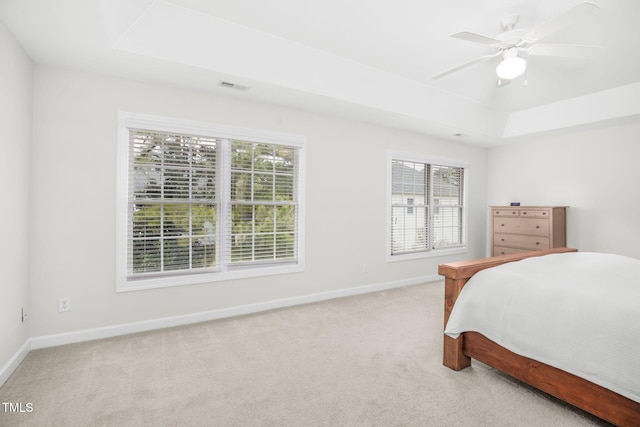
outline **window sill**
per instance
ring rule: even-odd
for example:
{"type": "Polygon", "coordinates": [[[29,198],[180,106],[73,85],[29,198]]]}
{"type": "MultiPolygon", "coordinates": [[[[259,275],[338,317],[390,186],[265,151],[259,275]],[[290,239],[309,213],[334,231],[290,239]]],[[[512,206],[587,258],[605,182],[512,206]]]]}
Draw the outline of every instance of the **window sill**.
{"type": "Polygon", "coordinates": [[[293,265],[284,265],[219,272],[212,272],[197,274],[192,274],[169,276],[147,278],[131,279],[124,278],[117,284],[116,291],[117,293],[181,286],[216,282],[230,280],[259,277],[283,274],[296,273],[304,271],[304,265],[300,264],[293,265]]]}

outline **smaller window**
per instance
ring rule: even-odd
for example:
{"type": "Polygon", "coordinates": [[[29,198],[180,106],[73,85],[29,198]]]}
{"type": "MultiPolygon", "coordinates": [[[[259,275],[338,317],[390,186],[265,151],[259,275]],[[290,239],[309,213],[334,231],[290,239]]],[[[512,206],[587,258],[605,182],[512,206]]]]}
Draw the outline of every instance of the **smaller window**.
{"type": "Polygon", "coordinates": [[[463,162],[423,159],[419,156],[389,153],[389,240],[388,259],[392,260],[439,255],[447,253],[466,251],[466,214],[465,205],[466,191],[465,168],[463,162]]]}

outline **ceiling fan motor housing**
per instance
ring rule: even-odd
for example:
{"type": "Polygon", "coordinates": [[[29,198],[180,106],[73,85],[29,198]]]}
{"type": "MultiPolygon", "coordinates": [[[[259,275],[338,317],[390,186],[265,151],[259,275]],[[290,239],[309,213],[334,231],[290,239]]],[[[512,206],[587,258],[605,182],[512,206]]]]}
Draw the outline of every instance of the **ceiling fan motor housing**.
{"type": "Polygon", "coordinates": [[[501,79],[511,80],[523,74],[526,69],[526,61],[522,58],[518,57],[518,48],[512,47],[503,51],[503,59],[497,67],[496,72],[497,76],[501,79]]]}

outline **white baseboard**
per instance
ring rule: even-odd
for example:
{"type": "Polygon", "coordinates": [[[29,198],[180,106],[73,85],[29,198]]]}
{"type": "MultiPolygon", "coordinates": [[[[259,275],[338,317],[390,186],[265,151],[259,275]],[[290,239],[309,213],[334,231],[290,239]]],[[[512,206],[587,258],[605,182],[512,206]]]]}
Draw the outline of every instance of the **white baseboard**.
{"type": "Polygon", "coordinates": [[[0,371],[0,386],[2,386],[17,368],[28,354],[31,349],[31,343],[28,339],[8,362],[4,365],[0,371]]]}
{"type": "Polygon", "coordinates": [[[37,349],[112,337],[146,331],[201,322],[211,320],[259,312],[279,308],[362,294],[441,280],[441,275],[429,275],[396,281],[375,284],[318,293],[221,309],[131,323],[83,330],[59,334],[48,335],[31,338],[30,343],[30,349],[37,349]]]}

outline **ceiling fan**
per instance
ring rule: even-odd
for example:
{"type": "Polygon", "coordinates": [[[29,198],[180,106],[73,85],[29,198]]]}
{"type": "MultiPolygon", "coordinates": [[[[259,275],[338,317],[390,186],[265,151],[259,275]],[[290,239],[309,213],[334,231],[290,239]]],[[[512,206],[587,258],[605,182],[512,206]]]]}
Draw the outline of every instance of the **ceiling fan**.
{"type": "Polygon", "coordinates": [[[527,64],[525,59],[519,55],[523,52],[529,55],[566,57],[573,58],[592,58],[598,51],[601,46],[585,45],[536,43],[541,39],[583,19],[601,8],[594,3],[585,1],[580,3],[563,14],[543,24],[532,30],[514,29],[519,19],[517,15],[507,17],[501,23],[503,32],[494,38],[468,32],[459,32],[450,36],[455,38],[481,44],[492,47],[494,51],[434,76],[433,79],[439,79],[473,65],[501,55],[503,59],[496,68],[497,79],[497,86],[504,86],[525,72],[527,64]]]}

